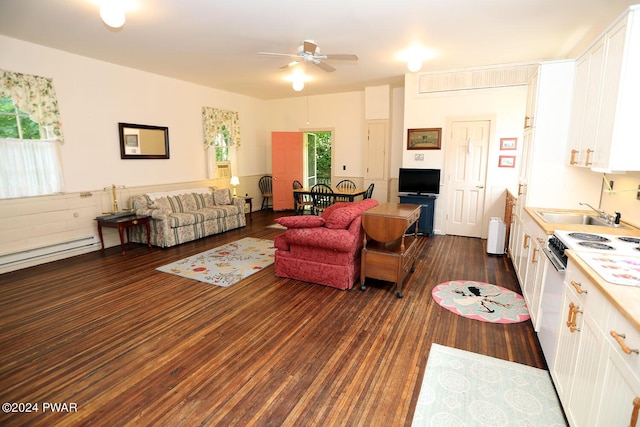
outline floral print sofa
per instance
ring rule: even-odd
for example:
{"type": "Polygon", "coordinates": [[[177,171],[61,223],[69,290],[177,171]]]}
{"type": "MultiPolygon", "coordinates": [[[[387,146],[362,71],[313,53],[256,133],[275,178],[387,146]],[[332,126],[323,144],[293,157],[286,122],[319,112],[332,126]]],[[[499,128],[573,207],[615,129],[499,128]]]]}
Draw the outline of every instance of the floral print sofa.
{"type": "Polygon", "coordinates": [[[363,212],[378,205],[376,199],[366,199],[359,202],[343,202],[334,204],[325,210],[321,216],[292,216],[275,219],[279,224],[285,226],[287,230],[275,238],[275,275],[333,287],[344,290],[352,288],[353,284],[360,279],[361,253],[364,238],[361,223],[361,216],[363,212]]]}
{"type": "MultiPolygon", "coordinates": [[[[132,196],[130,200],[130,205],[137,215],[149,215],[151,232],[150,239],[152,245],[163,247],[169,247],[207,236],[220,233],[247,225],[244,211],[245,199],[232,198],[229,189],[217,189],[212,187],[166,192],[150,193],[132,196]]],[[[146,231],[141,226],[130,229],[130,238],[132,242],[146,243],[146,231]]]]}

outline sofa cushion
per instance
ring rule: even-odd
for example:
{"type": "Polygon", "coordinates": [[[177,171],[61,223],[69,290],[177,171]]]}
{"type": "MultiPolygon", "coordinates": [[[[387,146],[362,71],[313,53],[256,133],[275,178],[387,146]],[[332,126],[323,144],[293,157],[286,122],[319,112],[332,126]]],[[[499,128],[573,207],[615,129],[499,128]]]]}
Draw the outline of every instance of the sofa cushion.
{"type": "Polygon", "coordinates": [[[227,205],[231,204],[231,200],[230,191],[229,189],[217,189],[213,191],[213,196],[215,205],[227,205]]]}
{"type": "Polygon", "coordinates": [[[350,205],[352,206],[343,207],[335,210],[326,221],[325,227],[332,229],[347,229],[353,220],[362,213],[362,209],[356,205],[350,205]]]}
{"type": "Polygon", "coordinates": [[[321,216],[327,221],[336,210],[346,206],[353,205],[354,205],[354,202],[337,202],[325,209],[321,216]]]}
{"type": "Polygon", "coordinates": [[[155,199],[149,208],[153,209],[157,209],[162,211],[163,212],[168,213],[172,213],[173,212],[171,203],[169,201],[167,197],[160,197],[162,198],[155,199]]]}
{"type": "Polygon", "coordinates": [[[275,220],[278,224],[288,228],[309,228],[320,227],[325,224],[325,219],[321,217],[317,216],[289,216],[287,217],[282,217],[275,220]]]}

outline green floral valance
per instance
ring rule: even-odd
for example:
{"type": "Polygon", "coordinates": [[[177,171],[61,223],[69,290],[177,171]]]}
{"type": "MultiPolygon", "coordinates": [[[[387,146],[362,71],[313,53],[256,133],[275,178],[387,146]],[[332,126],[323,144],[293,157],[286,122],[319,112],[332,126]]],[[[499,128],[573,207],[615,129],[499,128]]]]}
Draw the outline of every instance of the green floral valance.
{"type": "Polygon", "coordinates": [[[229,131],[230,145],[240,146],[240,132],[239,117],[237,112],[208,107],[203,107],[202,110],[204,139],[204,147],[215,146],[219,134],[223,132],[223,126],[229,131]]]}
{"type": "Polygon", "coordinates": [[[62,141],[62,129],[55,90],[51,79],[43,77],[0,70],[0,97],[6,97],[13,100],[17,108],[29,114],[31,119],[39,124],[47,132],[43,137],[48,138],[52,135],[56,137],[59,141],[62,141]]]}

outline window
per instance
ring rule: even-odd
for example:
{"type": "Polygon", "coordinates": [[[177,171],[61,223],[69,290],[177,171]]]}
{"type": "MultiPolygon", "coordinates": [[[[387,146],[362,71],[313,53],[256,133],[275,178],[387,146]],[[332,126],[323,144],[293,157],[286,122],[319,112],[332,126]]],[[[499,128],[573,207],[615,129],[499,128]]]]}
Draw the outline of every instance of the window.
{"type": "Polygon", "coordinates": [[[40,128],[39,124],[30,119],[29,115],[25,112],[18,109],[12,99],[3,96],[0,100],[0,138],[35,139],[41,139],[40,128]]]}
{"type": "Polygon", "coordinates": [[[223,178],[232,176],[231,170],[234,163],[234,155],[235,151],[240,145],[240,130],[238,113],[236,112],[207,107],[203,107],[202,111],[203,119],[204,146],[207,151],[210,178],[223,178]]]}
{"type": "Polygon", "coordinates": [[[62,138],[57,101],[51,79],[0,70],[0,198],[12,198],[52,194],[63,192],[63,178],[59,150],[62,138]]]}

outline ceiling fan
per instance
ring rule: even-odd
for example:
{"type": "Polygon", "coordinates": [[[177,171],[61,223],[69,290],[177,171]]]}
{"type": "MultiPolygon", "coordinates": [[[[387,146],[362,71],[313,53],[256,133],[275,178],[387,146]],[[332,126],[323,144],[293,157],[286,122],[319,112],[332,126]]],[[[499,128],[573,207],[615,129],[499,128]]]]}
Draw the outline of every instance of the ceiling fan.
{"type": "Polygon", "coordinates": [[[332,72],[336,70],[334,67],[324,62],[324,60],[349,60],[354,61],[358,60],[358,56],[354,54],[320,54],[320,50],[315,42],[306,39],[301,46],[299,46],[296,54],[277,53],[267,52],[258,52],[262,55],[283,56],[292,58],[296,58],[293,61],[279,68],[282,69],[290,67],[303,62],[311,63],[317,66],[327,72],[332,72]]]}

